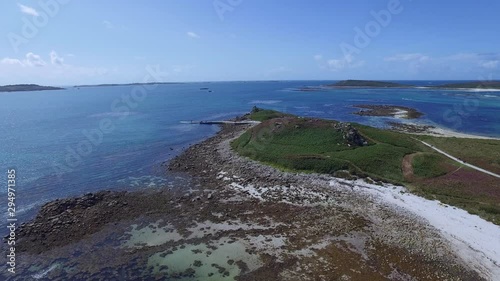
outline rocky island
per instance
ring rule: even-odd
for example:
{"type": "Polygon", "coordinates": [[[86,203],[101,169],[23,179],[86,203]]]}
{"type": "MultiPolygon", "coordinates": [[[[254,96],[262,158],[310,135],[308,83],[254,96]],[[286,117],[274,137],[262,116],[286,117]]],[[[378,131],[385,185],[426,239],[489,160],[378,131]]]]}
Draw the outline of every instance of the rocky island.
{"type": "Polygon", "coordinates": [[[363,110],[353,113],[355,114],[363,116],[391,117],[409,119],[415,119],[420,118],[424,114],[413,108],[403,106],[387,105],[353,105],[357,108],[367,109],[368,110],[363,110]]]}

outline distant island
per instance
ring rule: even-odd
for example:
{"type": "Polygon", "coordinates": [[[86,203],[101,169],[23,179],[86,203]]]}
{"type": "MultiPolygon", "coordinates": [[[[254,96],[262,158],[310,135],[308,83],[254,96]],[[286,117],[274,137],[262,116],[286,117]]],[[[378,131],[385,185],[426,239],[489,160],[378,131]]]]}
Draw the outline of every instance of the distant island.
{"type": "Polygon", "coordinates": [[[367,109],[352,113],[362,116],[370,116],[387,117],[391,117],[409,119],[415,119],[419,118],[425,114],[413,108],[403,106],[389,105],[354,105],[354,107],[358,108],[367,109]]]}
{"type": "Polygon", "coordinates": [[[17,84],[15,85],[10,85],[0,86],[0,92],[8,92],[29,91],[35,91],[54,90],[63,90],[64,88],[48,86],[43,86],[35,84],[17,84]]]}
{"type": "Polygon", "coordinates": [[[148,83],[134,83],[116,84],[105,84],[87,85],[77,85],[73,86],[76,88],[83,87],[104,87],[123,86],[129,86],[152,85],[171,84],[184,84],[181,82],[152,82],[148,83]]]}
{"type": "Polygon", "coordinates": [[[491,89],[500,89],[500,81],[471,81],[473,82],[455,83],[447,84],[435,86],[435,88],[440,88],[461,89],[491,89]]]}
{"type": "MultiPolygon", "coordinates": [[[[334,88],[354,88],[358,87],[381,88],[411,88],[422,87],[416,85],[395,83],[395,82],[380,81],[366,80],[343,80],[335,83],[326,85],[319,87],[306,87],[299,90],[304,91],[314,91],[323,88],[323,89],[334,88]]],[[[471,81],[469,82],[449,83],[447,84],[429,86],[425,88],[434,89],[500,89],[500,81],[471,81]]]]}
{"type": "Polygon", "coordinates": [[[326,87],[370,87],[391,88],[404,88],[413,87],[412,85],[408,85],[391,82],[382,81],[360,80],[344,80],[338,82],[334,84],[326,85],[326,87]]]}

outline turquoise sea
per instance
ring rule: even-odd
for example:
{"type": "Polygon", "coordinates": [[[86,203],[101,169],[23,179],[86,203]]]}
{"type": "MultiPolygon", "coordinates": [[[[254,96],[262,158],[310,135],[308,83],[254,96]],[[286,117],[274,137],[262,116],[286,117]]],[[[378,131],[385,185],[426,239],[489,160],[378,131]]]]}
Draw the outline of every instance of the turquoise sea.
{"type": "MultiPolygon", "coordinates": [[[[182,120],[224,120],[246,113],[254,106],[274,109],[299,115],[358,122],[383,128],[390,118],[362,117],[351,113],[358,110],[351,106],[358,104],[385,104],[409,106],[424,112],[425,116],[418,122],[446,128],[460,132],[487,136],[500,137],[500,92],[490,91],[414,89],[371,89],[367,88],[306,91],[296,91],[301,87],[327,84],[333,81],[278,81],[274,82],[225,82],[162,84],[155,86],[71,87],[65,90],[53,91],[0,93],[0,168],[4,176],[2,187],[7,180],[7,169],[16,168],[17,188],[16,201],[18,217],[24,219],[33,214],[40,205],[50,200],[106,189],[126,189],[131,190],[165,186],[175,179],[175,175],[169,175],[161,165],[179,153],[189,145],[203,140],[217,132],[218,126],[181,124],[182,120]]],[[[398,81],[423,86],[446,83],[448,81],[398,81]]],[[[0,190],[2,206],[6,206],[6,187],[0,190]]]]}

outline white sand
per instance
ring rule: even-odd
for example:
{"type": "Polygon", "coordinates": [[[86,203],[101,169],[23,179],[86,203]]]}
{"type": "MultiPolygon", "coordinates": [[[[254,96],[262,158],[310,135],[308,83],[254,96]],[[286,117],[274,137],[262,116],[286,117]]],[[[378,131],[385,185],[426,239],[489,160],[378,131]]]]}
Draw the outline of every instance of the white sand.
{"type": "Polygon", "coordinates": [[[408,118],[408,114],[409,114],[408,110],[401,109],[397,109],[393,114],[394,118],[401,119],[406,119],[408,118]]]}
{"type": "Polygon", "coordinates": [[[499,92],[500,90],[500,89],[491,89],[475,88],[471,88],[473,89],[467,88],[460,88],[456,89],[453,90],[456,90],[472,92],[499,92]]]}
{"type": "Polygon", "coordinates": [[[365,193],[384,204],[412,213],[422,218],[441,232],[442,236],[450,242],[453,250],[469,265],[480,273],[488,280],[499,280],[500,276],[500,227],[475,215],[472,215],[461,209],[445,205],[438,201],[433,201],[408,193],[404,187],[389,185],[381,186],[369,184],[361,180],[351,181],[340,179],[336,179],[331,181],[332,186],[342,183],[354,184],[354,190],[358,192],[365,193]]]}
{"type": "MultiPolygon", "coordinates": [[[[406,133],[418,135],[426,135],[438,137],[454,137],[459,138],[480,139],[485,139],[500,140],[500,138],[490,137],[478,135],[463,133],[458,132],[448,129],[440,127],[434,127],[436,128],[431,128],[427,129],[427,131],[422,133],[406,132],[406,133]]],[[[429,125],[430,127],[430,124],[421,124],[409,122],[405,122],[402,124],[417,126],[424,126],[429,125]]]]}
{"type": "Polygon", "coordinates": [[[451,130],[442,128],[439,128],[435,127],[437,128],[432,128],[428,129],[429,133],[424,133],[422,134],[443,137],[453,137],[462,138],[481,139],[491,139],[500,140],[500,138],[489,137],[470,134],[456,132],[451,130]]]}

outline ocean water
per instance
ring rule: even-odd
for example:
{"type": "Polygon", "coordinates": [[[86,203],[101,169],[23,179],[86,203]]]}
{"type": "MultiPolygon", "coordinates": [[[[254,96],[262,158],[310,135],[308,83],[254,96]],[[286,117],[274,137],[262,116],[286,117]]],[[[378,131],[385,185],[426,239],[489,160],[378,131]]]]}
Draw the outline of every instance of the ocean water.
{"type": "MultiPolygon", "coordinates": [[[[244,114],[254,106],[269,108],[300,115],[356,122],[381,127],[391,118],[364,117],[352,114],[356,109],[351,105],[360,104],[387,104],[409,106],[424,112],[425,116],[417,122],[443,127],[461,132],[487,136],[500,137],[500,92],[484,91],[413,89],[343,89],[310,91],[306,92],[295,90],[300,87],[322,85],[332,81],[279,81],[275,82],[233,82],[165,84],[147,88],[135,86],[95,87],[70,88],[59,91],[0,93],[0,168],[4,176],[2,186],[6,185],[7,168],[15,168],[17,176],[16,206],[19,217],[30,215],[43,203],[53,199],[106,189],[126,189],[131,190],[164,186],[175,180],[175,175],[169,175],[161,165],[179,153],[188,146],[215,134],[218,130],[218,126],[181,124],[182,120],[222,120],[244,114]]],[[[434,81],[412,81],[411,83],[425,86],[442,83],[434,81]]],[[[7,201],[6,188],[2,188],[0,192],[1,200],[5,207],[7,201]]]]}

